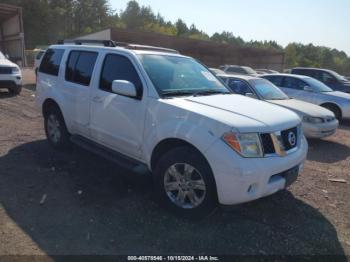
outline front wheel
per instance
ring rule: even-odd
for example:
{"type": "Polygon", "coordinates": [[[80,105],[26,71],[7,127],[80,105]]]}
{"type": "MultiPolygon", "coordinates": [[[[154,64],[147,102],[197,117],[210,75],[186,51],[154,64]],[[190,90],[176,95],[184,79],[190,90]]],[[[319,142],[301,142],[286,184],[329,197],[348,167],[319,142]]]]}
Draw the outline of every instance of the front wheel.
{"type": "Polygon", "coordinates": [[[18,95],[20,94],[22,90],[22,86],[17,86],[13,87],[8,89],[8,90],[10,94],[18,95]]]}
{"type": "Polygon", "coordinates": [[[176,148],[166,153],[158,162],[154,171],[155,180],[155,184],[158,200],[169,209],[179,215],[191,218],[203,218],[213,213],[218,205],[216,187],[215,181],[210,167],[205,158],[196,150],[186,146],[176,148]]]}

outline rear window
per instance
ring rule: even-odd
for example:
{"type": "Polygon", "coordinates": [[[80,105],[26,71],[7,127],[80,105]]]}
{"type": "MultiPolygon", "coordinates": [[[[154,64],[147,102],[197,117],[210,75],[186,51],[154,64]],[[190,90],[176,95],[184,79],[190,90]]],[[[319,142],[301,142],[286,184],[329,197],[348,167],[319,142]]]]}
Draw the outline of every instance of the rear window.
{"type": "Polygon", "coordinates": [[[40,65],[39,72],[51,75],[58,76],[59,72],[59,69],[63,54],[64,54],[64,50],[62,49],[48,49],[46,52],[40,65]]]}
{"type": "Polygon", "coordinates": [[[98,54],[96,52],[78,51],[71,51],[67,62],[66,73],[66,77],[65,77],[67,81],[87,86],[91,85],[90,84],[91,78],[98,54]]]}

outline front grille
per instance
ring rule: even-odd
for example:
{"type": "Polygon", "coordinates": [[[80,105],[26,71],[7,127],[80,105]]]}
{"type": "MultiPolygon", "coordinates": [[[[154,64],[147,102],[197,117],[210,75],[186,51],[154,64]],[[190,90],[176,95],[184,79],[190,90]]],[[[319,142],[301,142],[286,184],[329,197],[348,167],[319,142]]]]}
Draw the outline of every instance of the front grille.
{"type": "Polygon", "coordinates": [[[12,68],[10,67],[0,67],[0,74],[12,74],[12,68]]]}
{"type": "Polygon", "coordinates": [[[296,127],[289,129],[281,132],[281,136],[285,152],[286,151],[287,151],[296,147],[297,147],[298,141],[298,128],[296,127]]]}
{"type": "Polygon", "coordinates": [[[275,150],[273,142],[270,134],[268,133],[262,133],[264,134],[260,134],[260,136],[264,153],[265,155],[268,154],[274,154],[275,152],[275,150]]]}

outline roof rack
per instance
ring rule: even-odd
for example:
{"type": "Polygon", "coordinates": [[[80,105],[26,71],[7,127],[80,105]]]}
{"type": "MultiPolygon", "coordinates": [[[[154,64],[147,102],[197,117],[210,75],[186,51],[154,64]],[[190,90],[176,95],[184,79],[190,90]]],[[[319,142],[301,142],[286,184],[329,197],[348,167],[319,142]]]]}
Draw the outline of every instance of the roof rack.
{"type": "Polygon", "coordinates": [[[157,51],[161,52],[174,53],[178,54],[179,52],[176,50],[172,49],[153,46],[145,45],[134,44],[130,43],[113,41],[114,40],[95,40],[83,39],[80,39],[76,40],[61,40],[57,43],[61,45],[65,44],[86,45],[90,44],[95,45],[102,45],[106,47],[121,47],[126,49],[135,50],[140,50],[157,51]]]}

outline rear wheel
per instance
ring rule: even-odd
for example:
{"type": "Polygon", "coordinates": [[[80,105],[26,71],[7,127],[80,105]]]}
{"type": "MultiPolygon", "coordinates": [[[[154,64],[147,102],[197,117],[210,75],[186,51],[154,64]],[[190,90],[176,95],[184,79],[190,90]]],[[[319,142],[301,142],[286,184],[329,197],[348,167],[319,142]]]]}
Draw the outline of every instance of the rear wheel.
{"type": "Polygon", "coordinates": [[[172,150],[166,153],[158,162],[154,171],[157,196],[161,203],[171,211],[179,215],[191,218],[200,218],[205,217],[213,212],[216,208],[218,204],[217,198],[215,181],[210,167],[205,158],[197,151],[190,147],[184,146],[172,150]]]}
{"type": "Polygon", "coordinates": [[[68,147],[69,143],[69,139],[70,135],[67,129],[61,112],[58,108],[57,106],[51,106],[45,113],[44,119],[45,123],[45,130],[47,138],[50,144],[57,149],[64,149],[68,147]]]}
{"type": "Polygon", "coordinates": [[[339,120],[341,120],[342,117],[340,108],[338,106],[331,104],[325,104],[321,106],[329,110],[334,113],[335,117],[339,120]]]}

